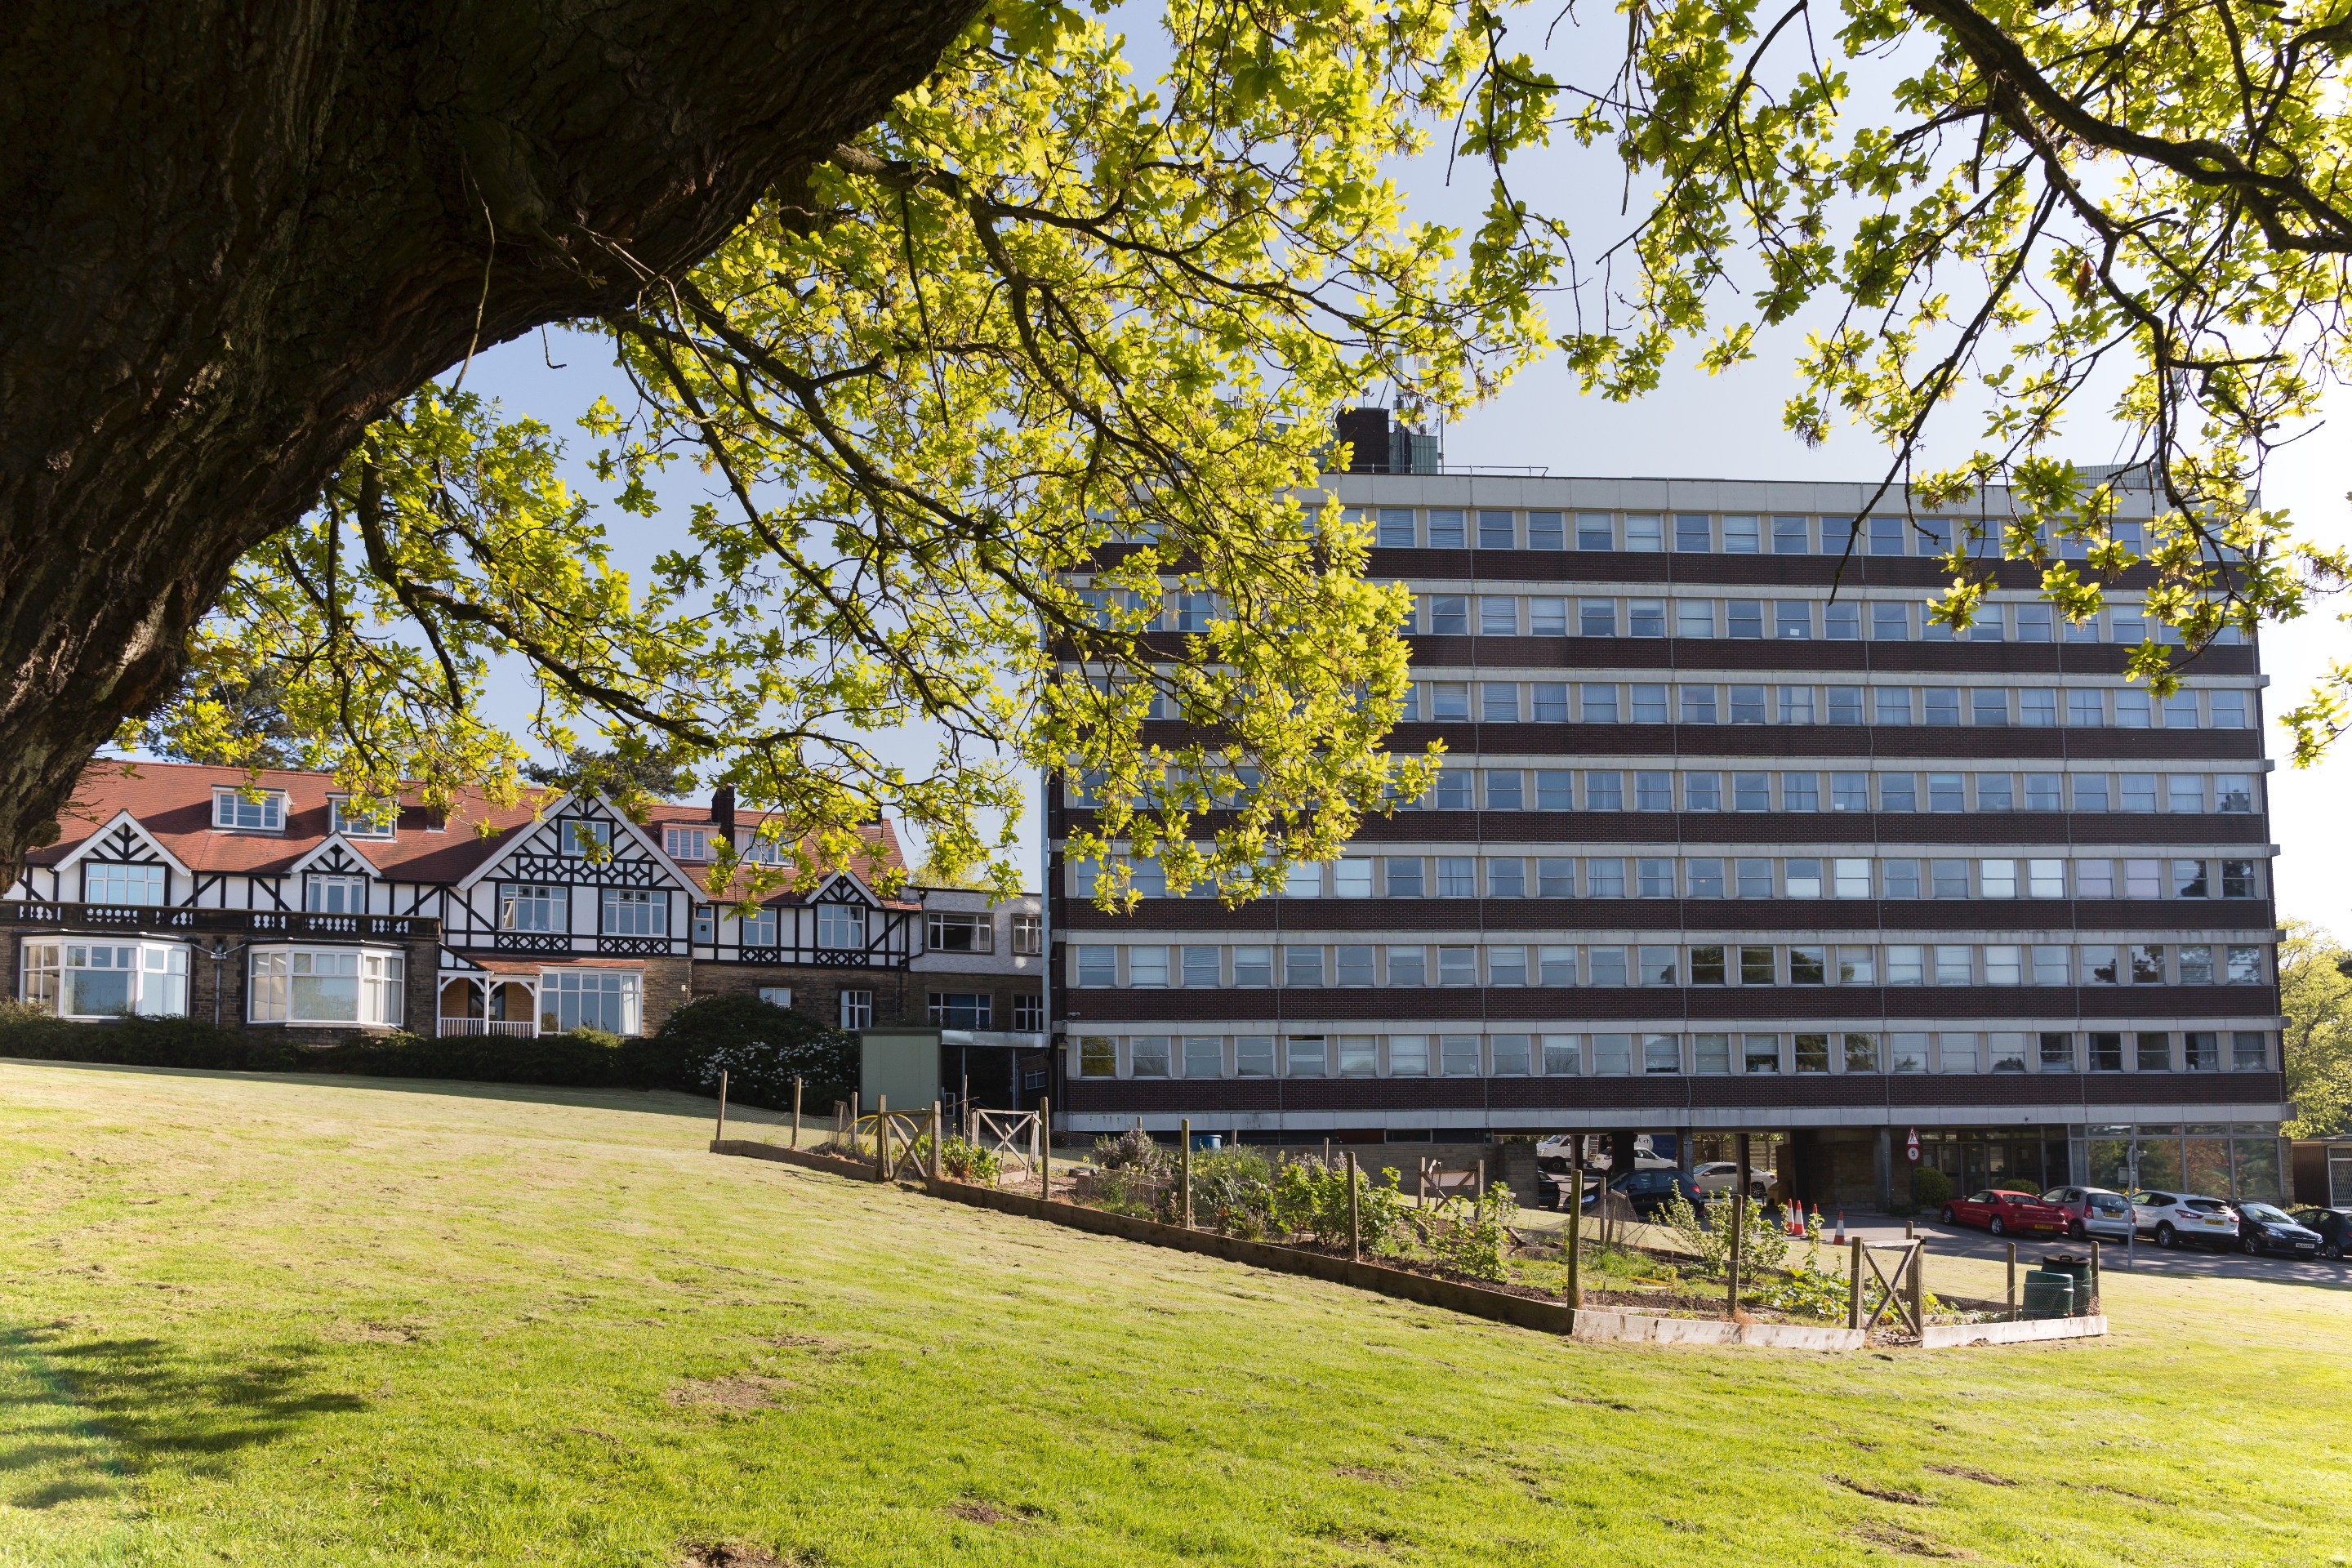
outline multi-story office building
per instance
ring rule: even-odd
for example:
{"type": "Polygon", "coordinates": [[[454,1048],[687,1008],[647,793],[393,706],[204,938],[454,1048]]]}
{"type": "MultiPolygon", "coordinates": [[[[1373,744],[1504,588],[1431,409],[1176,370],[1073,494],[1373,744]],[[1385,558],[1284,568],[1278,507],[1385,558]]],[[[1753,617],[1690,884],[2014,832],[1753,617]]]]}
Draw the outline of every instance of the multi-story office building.
{"type": "MultiPolygon", "coordinates": [[[[1284,895],[1231,911],[1212,900],[1147,897],[1135,915],[1108,916],[1090,905],[1091,867],[1053,861],[1054,1008],[1071,1132],[1191,1122],[1247,1141],[1457,1142],[1569,1131],[1783,1134],[1783,1176],[1809,1201],[1866,1205],[1907,1180],[1907,1143],[1969,1187],[2003,1176],[2121,1184],[2132,1158],[2144,1183],[2275,1196],[2283,1099],[2257,650],[2239,640],[2205,650],[2167,700],[2122,677],[2144,625],[2127,576],[2095,625],[2054,622],[2030,563],[2006,563],[1974,628],[1958,635],[1928,620],[1947,521],[1856,516],[1868,484],[1347,474],[1325,485],[1377,526],[1371,572],[1412,587],[1412,699],[1391,742],[1403,753],[1442,738],[1449,754],[1433,796],[1366,825],[1343,859],[1297,872],[1284,895]]],[[[1058,837],[1086,804],[1050,788],[1049,830],[1058,837]]],[[[2126,490],[2126,534],[2144,526],[2149,497],[2126,490]]]]}

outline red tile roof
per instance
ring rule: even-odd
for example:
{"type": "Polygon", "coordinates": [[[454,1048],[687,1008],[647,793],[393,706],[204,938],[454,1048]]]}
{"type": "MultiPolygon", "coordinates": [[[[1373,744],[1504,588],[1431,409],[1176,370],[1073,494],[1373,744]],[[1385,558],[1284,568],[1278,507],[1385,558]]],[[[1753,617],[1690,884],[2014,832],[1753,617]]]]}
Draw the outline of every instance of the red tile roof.
{"type": "MultiPolygon", "coordinates": [[[[888,867],[903,871],[907,867],[892,824],[886,819],[858,828],[871,848],[845,868],[871,887],[878,869],[888,867]]],[[[700,803],[656,803],[649,810],[644,825],[658,845],[663,843],[664,826],[714,826],[709,805],[700,803]]],[[[780,815],[737,806],[733,815],[738,832],[749,832],[780,815]]],[[[740,897],[748,882],[748,874],[739,872],[729,887],[713,897],[720,900],[740,897]]],[[[807,895],[789,892],[767,895],[760,901],[767,906],[803,903],[807,895]]],[[[708,862],[680,861],[698,889],[705,887],[708,862]]],[[[883,900],[887,907],[911,909],[920,907],[903,898],[883,900]]]]}
{"type": "MultiPolygon", "coordinates": [[[[99,759],[85,772],[59,821],[60,839],[26,856],[33,865],[56,865],[125,810],[180,861],[200,874],[280,874],[321,844],[332,830],[329,795],[341,793],[331,773],[267,770],[250,778],[256,787],[285,793],[286,829],[278,834],[216,830],[212,826],[214,789],[243,787],[249,778],[242,769],[180,763],[99,759]]],[[[513,806],[499,807],[478,796],[463,800],[438,828],[422,805],[404,802],[392,839],[352,838],[348,841],[388,879],[409,882],[455,883],[495,856],[562,792],[530,788],[513,806]]],[[[848,868],[870,883],[878,866],[905,867],[893,827],[887,820],[861,829],[873,849],[848,868]]],[[[708,805],[656,803],[643,826],[658,847],[664,825],[707,825],[708,805]]],[[[738,808],[738,828],[757,827],[775,814],[738,808]]],[[[799,894],[769,897],[769,903],[797,902],[799,894]]],[[[689,875],[703,868],[688,861],[689,875]]]]}

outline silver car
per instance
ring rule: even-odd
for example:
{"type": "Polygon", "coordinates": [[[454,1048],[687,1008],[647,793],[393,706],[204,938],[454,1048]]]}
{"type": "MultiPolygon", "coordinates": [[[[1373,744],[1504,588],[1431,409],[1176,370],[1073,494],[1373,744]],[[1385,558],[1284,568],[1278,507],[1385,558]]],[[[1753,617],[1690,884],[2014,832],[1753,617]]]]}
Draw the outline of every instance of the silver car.
{"type": "Polygon", "coordinates": [[[2224,1200],[2202,1195],[2145,1190],[2129,1194],[2137,1231],[2151,1235],[2158,1247],[2168,1248],[2194,1244],[2235,1249],[2239,1247],[2239,1217],[2224,1200]]]}
{"type": "Polygon", "coordinates": [[[2070,1216],[2068,1235],[2076,1239],[2097,1239],[2128,1243],[2134,1232],[2134,1212],[2130,1201],[2122,1194],[2095,1187],[2069,1186],[2052,1189],[2042,1195],[2042,1203],[2066,1210],[2070,1216]]]}
{"type": "MultiPolygon", "coordinates": [[[[1732,1191],[1738,1182],[1738,1167],[1735,1161],[1704,1162],[1694,1166],[1691,1173],[1695,1185],[1702,1193],[1720,1193],[1732,1191]]],[[[1760,1197],[1764,1196],[1777,1177],[1773,1170],[1751,1167],[1748,1173],[1750,1195],[1760,1197]]]]}

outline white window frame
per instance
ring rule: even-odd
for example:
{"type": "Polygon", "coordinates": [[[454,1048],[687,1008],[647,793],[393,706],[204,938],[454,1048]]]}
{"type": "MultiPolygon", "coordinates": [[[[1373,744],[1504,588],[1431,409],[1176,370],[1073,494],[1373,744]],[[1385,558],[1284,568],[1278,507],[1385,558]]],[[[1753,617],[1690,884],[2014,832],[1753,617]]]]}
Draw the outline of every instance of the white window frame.
{"type": "Polygon", "coordinates": [[[501,882],[497,889],[497,930],[560,933],[569,931],[569,889],[558,884],[501,882]],[[547,921],[544,925],[518,923],[514,918],[523,906],[544,906],[547,921]]]}
{"type": "Polygon", "coordinates": [[[45,938],[26,941],[21,949],[18,1000],[61,1018],[95,1020],[126,1016],[185,1016],[187,1010],[191,949],[188,944],[106,938],[73,940],[45,938]],[[100,973],[131,974],[122,1010],[88,1013],[64,1011],[72,973],[100,973]],[[102,952],[105,963],[93,962],[102,952]]]}
{"type": "Polygon", "coordinates": [[[397,948],[369,946],[316,946],[273,944],[252,948],[247,956],[247,1021],[258,1024],[400,1026],[404,1017],[405,952],[397,948]],[[351,980],[351,1011],[319,1005],[324,991],[318,981],[341,982],[351,980]]]}
{"type": "Polygon", "coordinates": [[[662,889],[604,888],[600,901],[600,933],[607,935],[646,937],[667,937],[669,895],[662,889]]]}
{"type": "Polygon", "coordinates": [[[839,1027],[845,1030],[860,1030],[871,1027],[873,1023],[873,993],[869,990],[844,990],[838,993],[839,1027]]]}
{"type": "Polygon", "coordinates": [[[714,827],[669,826],[665,828],[665,849],[671,858],[681,861],[706,861],[711,859],[710,842],[717,835],[714,827]]]}
{"type": "Polygon", "coordinates": [[[597,847],[597,858],[602,858],[610,851],[612,840],[612,823],[599,819],[574,817],[561,818],[559,832],[561,852],[566,857],[588,858],[585,844],[592,843],[597,847]]]}
{"type": "Polygon", "coordinates": [[[307,912],[353,915],[365,914],[368,910],[371,880],[363,875],[312,872],[304,875],[303,907],[307,912]],[[323,895],[330,889],[339,889],[348,896],[356,895],[356,906],[341,910],[330,909],[323,895]]]}
{"type": "Polygon", "coordinates": [[[162,907],[169,901],[169,868],[159,863],[149,862],[134,863],[87,859],[82,864],[83,880],[82,901],[86,903],[126,907],[162,907]],[[92,872],[99,873],[99,880],[113,879],[121,882],[125,892],[131,879],[127,875],[109,878],[110,873],[140,873],[138,880],[152,889],[153,898],[108,897],[92,897],[92,872]]]}
{"type": "Polygon", "coordinates": [[[780,919],[778,910],[772,908],[761,908],[751,917],[738,917],[739,944],[743,947],[768,948],[779,945],[780,919]]]}
{"type": "Polygon", "coordinates": [[[247,798],[243,791],[233,788],[215,788],[213,795],[213,826],[217,830],[279,834],[285,830],[285,794],[279,790],[257,791],[257,798],[247,798]]]}
{"type": "Polygon", "coordinates": [[[793,991],[790,986],[764,986],[757,988],[760,1000],[772,1005],[787,1008],[793,1005],[793,991]]]}
{"type": "Polygon", "coordinates": [[[348,796],[330,796],[331,818],[333,830],[346,837],[387,840],[395,837],[396,808],[387,808],[371,814],[349,811],[350,801],[348,796]]]}
{"type": "Polygon", "coordinates": [[[950,911],[929,911],[926,922],[926,945],[931,952],[984,954],[992,952],[994,921],[990,914],[950,911]],[[946,939],[950,930],[969,933],[971,944],[967,946],[952,946],[946,939]]]}
{"type": "Polygon", "coordinates": [[[542,971],[540,977],[540,1029],[544,1033],[560,1033],[581,1027],[592,1027],[620,1036],[635,1036],[642,1031],[642,977],[636,971],[597,967],[568,967],[542,971]]]}
{"type": "Polygon", "coordinates": [[[1012,918],[1011,950],[1014,956],[1042,956],[1044,950],[1044,918],[1042,914],[1014,913],[1012,918]]]}
{"type": "Polygon", "coordinates": [[[867,945],[867,910],[862,904],[837,902],[817,904],[817,947],[829,951],[864,951],[867,945]]]}

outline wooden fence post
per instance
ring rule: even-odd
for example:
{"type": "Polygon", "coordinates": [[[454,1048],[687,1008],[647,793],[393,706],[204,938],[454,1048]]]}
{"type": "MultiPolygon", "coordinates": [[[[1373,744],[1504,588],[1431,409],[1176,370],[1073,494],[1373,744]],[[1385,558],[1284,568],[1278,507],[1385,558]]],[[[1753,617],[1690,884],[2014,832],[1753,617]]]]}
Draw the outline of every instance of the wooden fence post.
{"type": "Polygon", "coordinates": [[[794,1079],[791,1139],[791,1147],[796,1150],[799,1144],[801,1129],[803,1096],[804,1082],[803,1078],[796,1076],[794,1079]]]}
{"type": "Polygon", "coordinates": [[[729,1072],[723,1068],[719,1091],[717,1122],[714,1142],[723,1142],[727,1095],[729,1084],[729,1072]]]}
{"type": "Polygon", "coordinates": [[[876,1132],[875,1179],[877,1183],[888,1179],[888,1167],[889,1125],[887,1095],[877,1095],[876,1114],[877,1123],[876,1132]]]}
{"type": "Polygon", "coordinates": [[[1192,1146],[1190,1119],[1180,1119],[1180,1152],[1181,1170],[1180,1196],[1182,1227],[1189,1230],[1193,1227],[1192,1174],[1192,1146]]]}
{"type": "Polygon", "coordinates": [[[1863,1238],[1857,1235],[1850,1238],[1850,1294],[1847,1324],[1849,1329],[1860,1329],[1863,1324],[1863,1238]]]}
{"type": "Polygon", "coordinates": [[[1349,1184],[1349,1255],[1351,1262],[1360,1258],[1360,1228],[1358,1185],[1358,1159],[1353,1150],[1349,1150],[1346,1156],[1346,1174],[1349,1184]]]}
{"type": "Polygon", "coordinates": [[[848,1104],[848,1120],[846,1131],[850,1142],[850,1148],[854,1152],[861,1148],[857,1130],[859,1117],[861,1091],[853,1089],[848,1104]]]}
{"type": "Polygon", "coordinates": [[[1745,1212],[1750,1178],[1750,1135],[1744,1132],[1736,1135],[1736,1163],[1735,1187],[1731,1195],[1729,1245],[1727,1258],[1727,1315],[1735,1316],[1738,1310],[1738,1285],[1743,1249],[1745,1212]]]}
{"type": "Polygon", "coordinates": [[[1573,1134],[1570,1141],[1572,1166],[1569,1199],[1569,1216],[1567,1229],[1568,1270],[1566,1289],[1570,1309],[1582,1307],[1580,1279],[1580,1224],[1585,1152],[1584,1134],[1573,1134]]]}
{"type": "Polygon", "coordinates": [[[2099,1242],[2094,1239],[2089,1242],[2090,1251],[2090,1279],[2091,1310],[2095,1312],[2103,1312],[2104,1309],[2101,1294],[2101,1257],[2099,1242]]]}
{"type": "Polygon", "coordinates": [[[1037,1134],[1040,1156],[1038,1163],[1041,1201],[1051,1201],[1050,1152],[1050,1097],[1041,1096],[1038,1112],[1037,1134]]]}
{"type": "Polygon", "coordinates": [[[2013,1240],[2006,1243],[2007,1294],[2008,1320],[2013,1322],[2019,1320],[2018,1283],[2017,1279],[2017,1245],[2013,1240]]]}
{"type": "Polygon", "coordinates": [[[1483,1213],[1486,1192],[1486,1163],[1482,1157],[1476,1162],[1474,1192],[1475,1205],[1483,1213]]]}
{"type": "Polygon", "coordinates": [[[1916,1331],[1919,1332],[1924,1340],[1924,1239],[1915,1241],[1912,1253],[1908,1291],[1910,1308],[1916,1331]]]}
{"type": "Polygon", "coordinates": [[[941,1179],[942,1170],[943,1116],[941,1103],[935,1100],[930,1113],[929,1177],[934,1184],[941,1179]]]}

